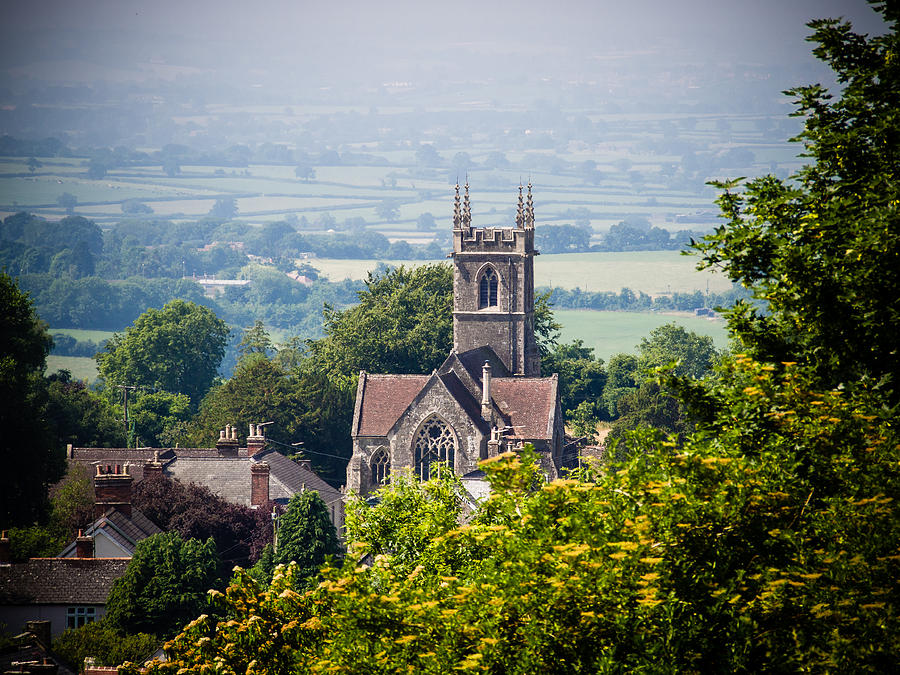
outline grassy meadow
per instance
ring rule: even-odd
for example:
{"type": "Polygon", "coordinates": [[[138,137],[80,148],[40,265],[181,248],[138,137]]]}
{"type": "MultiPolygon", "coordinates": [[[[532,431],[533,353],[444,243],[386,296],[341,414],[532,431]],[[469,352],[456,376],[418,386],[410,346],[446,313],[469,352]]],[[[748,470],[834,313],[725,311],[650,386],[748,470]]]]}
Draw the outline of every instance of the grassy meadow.
{"type": "Polygon", "coordinates": [[[89,357],[80,357],[58,356],[50,355],[47,359],[45,373],[50,374],[60,370],[69,370],[74,380],[83,380],[90,383],[96,380],[98,374],[95,360],[89,357]]]}

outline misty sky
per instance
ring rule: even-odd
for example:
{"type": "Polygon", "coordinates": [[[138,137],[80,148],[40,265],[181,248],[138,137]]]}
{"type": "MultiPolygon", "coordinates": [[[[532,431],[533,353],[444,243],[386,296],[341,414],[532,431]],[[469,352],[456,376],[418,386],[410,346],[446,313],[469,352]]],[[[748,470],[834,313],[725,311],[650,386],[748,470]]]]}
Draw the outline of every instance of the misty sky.
{"type": "Polygon", "coordinates": [[[97,76],[123,79],[147,61],[172,68],[197,68],[223,78],[247,79],[254,72],[296,83],[304,79],[338,85],[410,78],[495,78],[522,72],[562,79],[590,78],[600,62],[641,54],[649,68],[667,65],[672,61],[773,63],[810,61],[806,22],[813,17],[846,15],[863,32],[878,31],[879,19],[862,0],[630,0],[626,2],[545,0],[435,2],[407,0],[313,2],[265,0],[256,3],[227,0],[1,0],[2,71],[49,81],[94,80],[97,76]]]}

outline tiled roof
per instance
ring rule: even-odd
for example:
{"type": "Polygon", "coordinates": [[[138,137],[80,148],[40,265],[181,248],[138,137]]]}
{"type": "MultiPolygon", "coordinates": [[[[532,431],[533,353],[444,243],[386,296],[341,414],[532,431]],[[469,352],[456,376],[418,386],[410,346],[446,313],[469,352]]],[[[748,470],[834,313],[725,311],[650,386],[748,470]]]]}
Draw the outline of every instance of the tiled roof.
{"type": "Polygon", "coordinates": [[[460,405],[466,413],[483,431],[488,432],[490,428],[486,421],[484,421],[481,415],[481,407],[480,400],[473,397],[454,372],[438,376],[449,392],[460,405]]]}
{"type": "MultiPolygon", "coordinates": [[[[133,508],[131,516],[127,516],[116,508],[111,508],[87,527],[83,532],[88,536],[96,536],[101,529],[105,535],[115,542],[125,550],[133,552],[136,544],[149,536],[163,532],[160,528],[148,518],[138,508],[133,508]]],[[[76,548],[74,541],[60,553],[60,557],[74,557],[76,548]]]]}
{"type": "Polygon", "coordinates": [[[114,581],[124,574],[130,559],[125,558],[39,558],[23,563],[0,567],[0,605],[41,604],[105,604],[114,581]]]}
{"type": "Polygon", "coordinates": [[[374,375],[361,372],[357,397],[357,409],[353,428],[356,436],[385,436],[399,417],[407,408],[429,379],[429,375],[374,375]]]}
{"type": "Polygon", "coordinates": [[[527,439],[552,439],[553,430],[551,426],[555,414],[557,391],[557,378],[492,378],[492,399],[509,418],[515,437],[527,439]]]}
{"type": "Polygon", "coordinates": [[[211,491],[232,503],[251,506],[251,476],[250,467],[253,461],[246,457],[222,457],[218,456],[200,457],[182,457],[179,449],[177,458],[166,466],[165,473],[185,483],[194,483],[208,487],[211,491]]]}

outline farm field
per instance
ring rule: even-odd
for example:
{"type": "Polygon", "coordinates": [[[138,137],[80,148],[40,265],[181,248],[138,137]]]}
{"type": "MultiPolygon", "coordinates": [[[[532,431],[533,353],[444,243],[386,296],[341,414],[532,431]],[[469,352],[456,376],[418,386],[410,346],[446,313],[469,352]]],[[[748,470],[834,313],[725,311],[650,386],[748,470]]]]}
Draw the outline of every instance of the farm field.
{"type": "Polygon", "coordinates": [[[612,311],[569,310],[557,310],[553,313],[557,321],[562,325],[561,338],[564,343],[577,339],[583,340],[586,346],[593,347],[595,356],[608,362],[611,356],[618,353],[635,353],[642,338],[648,336],[653,329],[668,323],[675,323],[698,334],[712,337],[718,350],[727,347],[727,333],[724,320],[696,317],[686,313],[628,312],[612,311]]]}
{"type": "MultiPolygon", "coordinates": [[[[676,251],[641,251],[637,252],[603,252],[545,255],[535,258],[535,285],[572,289],[577,287],[590,292],[605,291],[619,292],[624,287],[654,295],[669,293],[701,291],[722,292],[731,288],[731,283],[726,277],[711,271],[696,271],[696,257],[682,255],[676,251]]],[[[333,281],[345,279],[361,280],[381,262],[394,266],[413,266],[444,261],[409,261],[312,258],[306,261],[333,281]]]]}
{"type": "Polygon", "coordinates": [[[59,328],[49,328],[48,331],[51,334],[62,334],[67,335],[79,341],[92,341],[99,344],[102,340],[107,340],[113,337],[114,332],[109,331],[81,329],[59,328]]]}
{"type": "Polygon", "coordinates": [[[46,374],[51,374],[59,370],[65,369],[70,371],[74,380],[85,380],[90,383],[96,380],[98,374],[95,361],[89,357],[80,357],[58,356],[51,355],[47,357],[46,370],[46,374]]]}

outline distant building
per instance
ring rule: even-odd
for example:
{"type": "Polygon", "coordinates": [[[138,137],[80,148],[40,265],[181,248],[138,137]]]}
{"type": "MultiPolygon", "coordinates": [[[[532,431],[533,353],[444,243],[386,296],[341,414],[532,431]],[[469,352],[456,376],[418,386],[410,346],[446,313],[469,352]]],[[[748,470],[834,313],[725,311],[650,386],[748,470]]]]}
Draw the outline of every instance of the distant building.
{"type": "Polygon", "coordinates": [[[457,184],[453,224],[453,349],[443,365],[430,375],[401,375],[360,373],[352,431],[353,454],[347,469],[347,488],[363,495],[387,481],[392,471],[409,468],[420,478],[428,479],[433,464],[444,461],[462,478],[474,502],[485,494],[478,461],[531,442],[536,448],[541,468],[548,478],[556,478],[563,465],[564,428],[557,376],[540,377],[540,360],[534,333],[534,213],[530,184],[525,202],[521,186],[515,227],[473,228],[467,184],[462,204],[457,184]]]}

